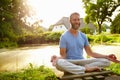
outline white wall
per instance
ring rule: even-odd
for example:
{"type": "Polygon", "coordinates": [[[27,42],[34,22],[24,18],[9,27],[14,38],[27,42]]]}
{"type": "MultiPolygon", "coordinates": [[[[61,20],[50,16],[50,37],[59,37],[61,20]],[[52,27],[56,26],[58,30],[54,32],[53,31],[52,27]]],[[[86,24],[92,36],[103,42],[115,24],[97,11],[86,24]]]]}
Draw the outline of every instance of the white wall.
{"type": "Polygon", "coordinates": [[[61,31],[67,31],[66,27],[63,25],[57,25],[59,26],[53,26],[55,27],[51,30],[54,32],[61,31]]]}

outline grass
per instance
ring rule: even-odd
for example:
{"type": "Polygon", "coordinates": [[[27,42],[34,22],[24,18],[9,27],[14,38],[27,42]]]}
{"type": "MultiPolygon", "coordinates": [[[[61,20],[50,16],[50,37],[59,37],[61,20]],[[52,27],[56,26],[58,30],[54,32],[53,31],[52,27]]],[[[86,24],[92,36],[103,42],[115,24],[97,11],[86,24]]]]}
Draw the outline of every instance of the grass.
{"type": "MultiPolygon", "coordinates": [[[[38,67],[33,67],[33,66],[30,62],[30,66],[26,69],[24,69],[18,72],[0,72],[0,80],[58,80],[56,76],[52,70],[48,68],[44,67],[46,66],[41,66],[37,68],[38,67]]],[[[116,63],[113,63],[108,67],[105,69],[110,70],[117,74],[120,74],[120,64],[116,63]]]]}
{"type": "Polygon", "coordinates": [[[0,72],[0,80],[57,80],[56,76],[52,70],[48,68],[44,67],[46,66],[41,66],[37,68],[34,68],[32,64],[30,64],[29,68],[21,70],[22,71],[16,72],[0,72]]]}
{"type": "Polygon", "coordinates": [[[120,75],[120,63],[113,63],[107,68],[105,69],[110,70],[115,73],[120,75]]]}

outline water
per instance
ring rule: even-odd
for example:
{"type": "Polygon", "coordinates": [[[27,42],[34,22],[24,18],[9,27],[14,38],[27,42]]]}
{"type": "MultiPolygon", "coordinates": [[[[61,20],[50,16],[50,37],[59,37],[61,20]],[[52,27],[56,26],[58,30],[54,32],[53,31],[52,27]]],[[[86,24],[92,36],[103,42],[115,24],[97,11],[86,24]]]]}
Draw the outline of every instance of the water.
{"type": "MultiPolygon", "coordinates": [[[[0,71],[15,71],[19,70],[23,68],[27,68],[29,64],[30,63],[31,63],[35,66],[37,66],[44,65],[48,67],[53,68],[52,63],[51,65],[50,59],[52,55],[56,55],[59,56],[59,46],[57,45],[42,45],[44,46],[30,47],[24,47],[11,50],[1,49],[0,52],[0,71]]],[[[98,46],[93,46],[92,49],[96,52],[103,54],[111,54],[111,53],[116,55],[119,60],[120,58],[120,46],[109,46],[102,45],[98,46]]]]}
{"type": "Polygon", "coordinates": [[[59,49],[58,45],[47,45],[47,46],[31,47],[26,47],[10,50],[5,50],[0,52],[0,71],[6,70],[7,71],[14,71],[19,70],[23,68],[25,68],[29,66],[29,63],[31,63],[35,66],[38,67],[36,66],[44,65],[51,68],[53,67],[51,64],[50,60],[52,55],[58,55],[59,57],[59,49]]]}

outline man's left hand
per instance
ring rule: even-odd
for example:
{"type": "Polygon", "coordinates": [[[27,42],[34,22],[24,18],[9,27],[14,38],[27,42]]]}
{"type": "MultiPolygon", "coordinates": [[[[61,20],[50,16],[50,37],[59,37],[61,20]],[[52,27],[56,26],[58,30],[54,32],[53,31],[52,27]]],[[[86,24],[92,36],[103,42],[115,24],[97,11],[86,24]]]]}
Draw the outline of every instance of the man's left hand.
{"type": "Polygon", "coordinates": [[[108,59],[113,62],[118,63],[120,63],[120,60],[117,60],[117,57],[113,54],[111,54],[107,56],[107,60],[108,59]]]}

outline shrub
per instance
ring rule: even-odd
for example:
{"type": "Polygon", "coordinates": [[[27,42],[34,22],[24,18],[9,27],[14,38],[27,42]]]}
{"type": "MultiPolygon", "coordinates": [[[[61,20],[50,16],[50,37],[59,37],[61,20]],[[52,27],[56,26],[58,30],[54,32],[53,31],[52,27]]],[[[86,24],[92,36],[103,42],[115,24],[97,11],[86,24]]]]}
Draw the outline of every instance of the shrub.
{"type": "Polygon", "coordinates": [[[0,80],[57,80],[56,76],[55,75],[51,69],[44,67],[46,66],[41,66],[38,68],[33,68],[32,64],[30,64],[30,67],[19,72],[13,72],[15,73],[11,72],[1,72],[0,75],[0,80]]]}
{"type": "Polygon", "coordinates": [[[45,33],[41,33],[38,35],[23,35],[18,37],[18,43],[19,45],[26,44],[37,44],[50,43],[54,43],[59,42],[60,37],[62,33],[63,32],[43,32],[45,33]]]}
{"type": "Polygon", "coordinates": [[[91,34],[87,35],[89,42],[94,44],[95,43],[99,43],[97,44],[101,43],[100,44],[104,43],[108,44],[113,43],[120,43],[120,35],[118,34],[105,34],[93,35],[89,35],[91,34]]]}
{"type": "Polygon", "coordinates": [[[93,42],[95,37],[95,35],[93,35],[87,34],[88,40],[89,42],[93,42]]]}
{"type": "MultiPolygon", "coordinates": [[[[63,32],[43,32],[45,33],[41,33],[37,35],[34,35],[32,34],[19,36],[17,39],[17,43],[18,45],[31,44],[42,44],[46,43],[44,44],[49,43],[58,43],[61,35],[63,32]]],[[[105,44],[116,43],[120,43],[120,34],[109,34],[103,33],[101,34],[95,35],[87,34],[88,39],[90,43],[97,44],[95,43],[100,44],[107,43],[105,44]]],[[[8,42],[10,41],[6,38],[3,40],[8,42]]],[[[4,47],[1,42],[0,46],[3,47],[4,47]]]]}
{"type": "Polygon", "coordinates": [[[16,42],[12,42],[8,41],[8,42],[3,41],[5,42],[0,42],[0,48],[13,48],[18,46],[16,42]]]}
{"type": "Polygon", "coordinates": [[[50,33],[46,35],[46,39],[44,39],[48,42],[59,42],[60,37],[62,33],[60,32],[50,32],[50,33]]]}
{"type": "Polygon", "coordinates": [[[86,27],[79,30],[86,34],[93,34],[94,33],[94,29],[90,29],[87,25],[86,27]]]}

